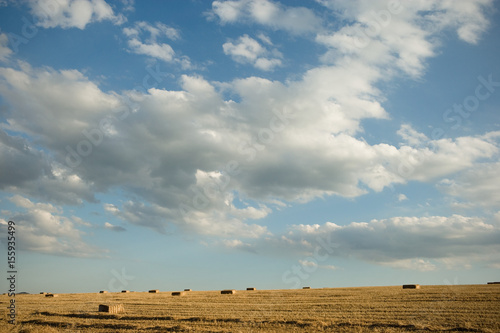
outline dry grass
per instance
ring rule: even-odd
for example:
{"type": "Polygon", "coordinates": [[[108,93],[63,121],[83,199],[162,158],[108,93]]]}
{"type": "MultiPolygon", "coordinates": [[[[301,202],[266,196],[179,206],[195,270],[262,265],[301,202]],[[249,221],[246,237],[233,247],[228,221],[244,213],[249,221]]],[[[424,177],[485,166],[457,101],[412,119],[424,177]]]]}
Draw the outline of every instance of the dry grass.
{"type": "Polygon", "coordinates": [[[173,297],[167,292],[152,295],[147,292],[96,294],[60,294],[58,299],[47,298],[42,295],[16,295],[18,325],[13,327],[7,324],[7,306],[9,299],[6,295],[0,297],[0,308],[1,314],[0,331],[17,333],[88,332],[96,333],[113,332],[247,332],[263,331],[274,332],[314,332],[318,331],[337,332],[500,332],[500,285],[474,285],[470,286],[423,286],[416,291],[403,290],[401,286],[387,287],[347,288],[298,290],[257,290],[253,292],[239,292],[229,298],[217,291],[192,291],[181,297],[173,297]],[[98,304],[123,304],[125,311],[119,314],[98,313],[98,304]]]}

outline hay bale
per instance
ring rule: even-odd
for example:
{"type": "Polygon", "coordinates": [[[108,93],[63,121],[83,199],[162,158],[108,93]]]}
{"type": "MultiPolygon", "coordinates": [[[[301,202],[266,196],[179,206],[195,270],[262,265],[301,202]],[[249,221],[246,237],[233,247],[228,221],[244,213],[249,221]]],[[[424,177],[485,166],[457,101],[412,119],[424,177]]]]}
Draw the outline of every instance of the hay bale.
{"type": "Polygon", "coordinates": [[[187,291],[192,291],[192,289],[184,289],[184,291],[189,292],[187,291]]]}
{"type": "Polygon", "coordinates": [[[172,292],[172,296],[183,296],[187,293],[184,292],[172,292]]]}
{"type": "Polygon", "coordinates": [[[489,282],[486,284],[500,284],[500,282],[489,282]]]}
{"type": "Polygon", "coordinates": [[[46,295],[48,293],[44,292],[40,292],[41,295],[46,295]]]}
{"type": "Polygon", "coordinates": [[[98,311],[101,312],[106,312],[112,314],[116,314],[124,311],[123,305],[119,304],[120,305],[108,305],[100,304],[98,308],[98,311]]]}
{"type": "Polygon", "coordinates": [[[102,290],[98,293],[104,294],[102,293],[107,293],[109,292],[105,290],[102,290]]]}
{"type": "Polygon", "coordinates": [[[237,292],[234,290],[223,290],[222,289],[221,294],[234,294],[237,292]]]}
{"type": "Polygon", "coordinates": [[[420,289],[420,285],[418,284],[406,284],[408,285],[403,285],[402,288],[405,289],[420,289]]]}
{"type": "Polygon", "coordinates": [[[46,292],[45,297],[58,297],[58,295],[57,294],[47,293],[46,292]]]}
{"type": "Polygon", "coordinates": [[[157,289],[153,289],[155,290],[149,290],[149,293],[159,293],[159,290],[157,289]]]}
{"type": "Polygon", "coordinates": [[[305,286],[307,287],[303,287],[302,289],[311,289],[311,287],[305,286]]]}
{"type": "Polygon", "coordinates": [[[245,289],[248,291],[253,291],[257,289],[254,287],[250,287],[245,289]]]}
{"type": "Polygon", "coordinates": [[[130,291],[128,290],[122,290],[121,293],[130,293],[130,291]]]}

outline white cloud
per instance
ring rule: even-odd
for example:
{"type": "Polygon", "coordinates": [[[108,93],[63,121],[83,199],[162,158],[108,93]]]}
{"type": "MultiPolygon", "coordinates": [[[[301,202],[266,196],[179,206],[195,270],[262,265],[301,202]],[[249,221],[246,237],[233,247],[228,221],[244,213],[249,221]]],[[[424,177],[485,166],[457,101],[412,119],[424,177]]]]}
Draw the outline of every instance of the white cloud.
{"type": "Polygon", "coordinates": [[[466,201],[469,206],[492,207],[500,207],[500,194],[498,190],[500,187],[500,162],[484,163],[476,164],[474,168],[469,169],[463,172],[453,179],[443,179],[438,185],[439,189],[448,194],[466,201]]]}
{"type": "Polygon", "coordinates": [[[128,42],[130,49],[133,53],[145,55],[162,60],[166,62],[171,62],[174,58],[175,53],[171,46],[167,44],[163,43],[155,44],[157,43],[151,44],[145,44],[135,38],[131,38],[128,42]]]}
{"type": "MultiPolygon", "coordinates": [[[[316,253],[322,257],[328,253],[327,261],[337,258],[354,258],[375,264],[410,270],[431,271],[439,268],[462,267],[470,267],[471,263],[486,264],[497,261],[494,254],[500,250],[497,240],[500,235],[499,225],[489,223],[479,218],[453,215],[449,217],[440,216],[424,217],[398,217],[361,223],[353,222],[343,226],[328,222],[322,225],[310,225],[304,224],[291,226],[286,235],[277,235],[252,243],[252,249],[258,253],[279,252],[286,256],[297,255],[314,257],[316,253]]],[[[317,262],[309,259],[299,260],[301,265],[311,267],[322,266],[317,262]]]]}
{"type": "Polygon", "coordinates": [[[160,22],[157,22],[153,25],[143,21],[139,21],[134,24],[134,26],[129,28],[127,27],[123,29],[124,34],[129,37],[139,37],[143,32],[147,32],[149,35],[147,42],[151,43],[156,42],[158,38],[166,37],[172,40],[180,39],[180,32],[176,29],[168,26],[160,22]]]}
{"type": "Polygon", "coordinates": [[[114,225],[108,222],[105,222],[104,226],[105,228],[113,231],[118,232],[126,231],[125,227],[114,225]]]}
{"type": "Polygon", "coordinates": [[[299,260],[299,264],[306,267],[317,268],[323,269],[334,270],[338,269],[336,266],[332,265],[319,265],[317,261],[309,260],[305,259],[307,260],[299,260]]]}
{"type": "Polygon", "coordinates": [[[0,171],[0,189],[13,193],[17,193],[30,196],[37,196],[40,200],[44,200],[58,204],[82,204],[84,200],[91,202],[96,202],[91,184],[85,182],[76,174],[62,164],[55,162],[50,162],[48,157],[42,152],[32,147],[28,141],[19,137],[10,136],[0,128],[0,171]]]}
{"type": "MultiPolygon", "coordinates": [[[[4,133],[0,141],[1,164],[21,160],[24,172],[0,178],[4,187],[26,195],[38,195],[41,199],[78,204],[82,200],[93,201],[95,193],[117,188],[132,194],[135,199],[118,207],[107,207],[108,211],[133,224],[145,226],[164,233],[168,225],[189,232],[222,237],[263,237],[269,233],[266,227],[252,221],[264,219],[273,211],[265,203],[286,202],[306,202],[319,197],[334,195],[354,198],[371,190],[380,191],[387,186],[412,180],[427,181],[450,176],[473,166],[478,159],[491,158],[499,151],[496,142],[486,137],[463,137],[455,139],[429,140],[407,126],[402,133],[419,139],[398,147],[386,144],[370,144],[357,136],[362,119],[388,117],[381,105],[382,97],[374,85],[379,77],[379,72],[354,61],[349,68],[329,66],[310,70],[301,79],[284,83],[253,77],[217,85],[195,76],[182,76],[179,90],[150,89],[146,92],[123,92],[124,96],[111,92],[104,92],[77,70],[56,71],[49,68],[35,69],[22,63],[20,68],[0,68],[0,93],[15,111],[6,116],[6,128],[15,133],[26,133],[38,139],[38,144],[51,151],[51,158],[32,148],[26,140],[4,133]],[[223,99],[223,92],[228,89],[240,98],[239,102],[223,99]],[[134,112],[123,102],[126,95],[136,107],[134,112]],[[244,207],[236,204],[243,197],[253,201],[244,207]],[[68,152],[68,146],[74,150],[85,153],[75,157],[68,152]],[[79,156],[82,162],[76,166],[66,164],[79,156]],[[100,122],[109,117],[111,121],[108,127],[100,127],[100,122]],[[81,142],[87,142],[85,151],[81,142]]],[[[14,167],[5,165],[7,170],[21,170],[14,167]]]]}
{"type": "Polygon", "coordinates": [[[2,61],[6,61],[10,56],[12,54],[12,50],[8,47],[9,40],[7,35],[4,33],[0,33],[0,62],[2,61]]]}
{"type": "Polygon", "coordinates": [[[159,22],[157,22],[153,25],[143,21],[140,21],[135,23],[132,27],[125,27],[122,32],[129,38],[128,41],[129,51],[136,54],[146,55],[153,58],[161,60],[167,63],[178,63],[184,69],[190,68],[191,64],[189,58],[186,56],[178,57],[173,49],[169,44],[158,41],[163,38],[167,38],[171,40],[176,40],[180,39],[180,32],[176,29],[159,22]]]}
{"type": "Polygon", "coordinates": [[[225,54],[230,56],[236,62],[244,64],[251,64],[255,67],[265,71],[272,71],[275,67],[283,65],[279,58],[269,58],[270,56],[275,55],[282,56],[276,49],[272,52],[269,51],[255,40],[247,35],[243,35],[238,39],[236,43],[230,42],[223,43],[223,49],[225,54]]]}
{"type": "Polygon", "coordinates": [[[399,202],[403,201],[408,200],[407,196],[404,194],[399,194],[398,196],[398,200],[399,202]]]}
{"type": "Polygon", "coordinates": [[[315,15],[312,10],[302,7],[291,7],[280,4],[282,3],[266,0],[238,0],[236,1],[214,1],[212,4],[212,15],[217,16],[222,24],[241,22],[257,23],[275,30],[284,30],[296,34],[301,34],[309,32],[314,32],[321,24],[322,19],[315,15]]]}
{"type": "Polygon", "coordinates": [[[122,14],[116,15],[110,5],[103,0],[30,0],[28,3],[31,8],[32,13],[37,19],[37,25],[47,28],[61,27],[62,28],[71,28],[75,27],[80,29],[84,29],[88,23],[99,22],[105,20],[109,20],[118,25],[126,21],[125,17],[122,14]]]}
{"type": "MultiPolygon", "coordinates": [[[[432,181],[468,170],[481,160],[496,158],[499,144],[484,135],[434,140],[404,124],[398,132],[404,142],[397,146],[381,143],[370,144],[360,137],[363,132],[362,121],[366,119],[390,119],[383,105],[386,96],[378,89],[379,83],[398,75],[418,76],[425,66],[425,60],[435,53],[436,33],[448,27],[435,24],[427,29],[421,21],[432,20],[412,6],[394,16],[391,27],[372,37],[366,47],[356,47],[357,25],[368,24],[370,10],[380,9],[380,2],[363,2],[360,8],[341,1],[337,4],[345,9],[354,23],[335,32],[322,31],[317,40],[329,47],[335,57],[350,57],[350,61],[338,64],[334,61],[306,71],[302,76],[284,83],[255,77],[215,83],[198,76],[181,76],[179,90],[151,89],[141,92],[105,92],[79,71],[32,68],[23,62],[14,68],[0,68],[0,94],[14,112],[6,113],[5,131],[0,132],[0,166],[12,173],[0,173],[0,187],[16,193],[38,197],[49,202],[80,204],[82,200],[93,201],[95,193],[119,188],[135,199],[120,206],[104,206],[107,211],[129,222],[163,232],[170,226],[189,232],[232,238],[258,238],[270,236],[267,227],[254,222],[270,215],[272,203],[303,202],[326,196],[356,197],[371,191],[381,191],[387,186],[412,180],[432,181]],[[90,145],[77,167],[68,165],[68,147],[82,151],[82,141],[90,145]],[[43,149],[34,149],[19,133],[33,137],[43,149]],[[123,100],[129,98],[136,107],[133,112],[123,100]],[[112,119],[107,126],[100,126],[102,119],[112,119]],[[238,204],[243,197],[251,204],[238,204]],[[238,96],[236,102],[223,96],[238,96]]],[[[304,15],[294,31],[286,22],[295,11],[272,1],[214,1],[214,10],[223,22],[232,23],[241,19],[295,32],[313,31],[319,21],[305,29],[300,26],[315,14],[304,15]]],[[[168,44],[162,43],[161,38],[177,40],[180,32],[160,23],[138,22],[123,30],[132,51],[173,63],[182,61],[168,44]]],[[[261,34],[258,41],[245,35],[226,45],[225,52],[235,59],[268,71],[275,67],[279,59],[268,36],[261,34]]],[[[459,185],[463,178],[452,180],[459,185]]],[[[438,15],[455,15],[444,11],[438,15]]]]}
{"type": "Polygon", "coordinates": [[[388,262],[382,264],[384,265],[400,269],[412,270],[423,271],[421,272],[431,271],[435,270],[437,268],[436,265],[427,260],[416,258],[414,259],[409,259],[399,260],[388,262]]]}
{"type": "MultiPolygon", "coordinates": [[[[61,209],[50,204],[38,203],[34,203],[27,198],[17,195],[8,199],[18,207],[24,209],[25,213],[15,213],[9,219],[16,223],[16,242],[19,250],[31,251],[39,253],[52,254],[64,256],[81,257],[101,257],[108,251],[96,247],[87,243],[82,239],[85,233],[77,228],[77,225],[89,226],[90,224],[77,217],[64,217],[61,209]]],[[[1,233],[6,233],[6,228],[2,228],[1,233]]],[[[5,220],[0,220],[0,223],[5,224],[5,220]]],[[[6,239],[5,234],[1,237],[6,239]]]]}
{"type": "Polygon", "coordinates": [[[352,23],[343,27],[337,31],[331,32],[320,31],[317,36],[316,41],[331,48],[321,59],[327,63],[340,63],[348,59],[360,59],[366,63],[378,66],[384,66],[388,76],[397,74],[396,69],[414,77],[420,77],[425,70],[425,59],[436,54],[436,50],[440,43],[439,39],[430,37],[437,33],[451,29],[457,29],[458,36],[463,40],[470,43],[476,43],[489,24],[485,14],[492,2],[491,0],[459,1],[440,1],[436,0],[404,2],[394,2],[382,0],[366,0],[346,1],[321,0],[319,2],[336,12],[351,20],[352,23]]]}

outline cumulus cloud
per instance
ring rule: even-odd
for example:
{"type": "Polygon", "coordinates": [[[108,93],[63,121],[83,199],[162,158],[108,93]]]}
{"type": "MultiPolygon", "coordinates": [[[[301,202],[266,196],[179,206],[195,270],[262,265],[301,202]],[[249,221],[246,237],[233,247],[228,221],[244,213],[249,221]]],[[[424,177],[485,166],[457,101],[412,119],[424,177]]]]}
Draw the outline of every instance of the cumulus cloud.
{"type": "Polygon", "coordinates": [[[148,42],[156,42],[158,38],[166,37],[172,40],[176,40],[180,38],[180,32],[176,29],[168,26],[160,22],[157,22],[153,25],[143,21],[140,21],[135,23],[133,27],[127,27],[123,29],[124,34],[129,37],[139,37],[142,32],[148,32],[149,34],[148,42]]]}
{"type": "Polygon", "coordinates": [[[310,260],[299,260],[300,265],[307,267],[315,268],[319,268],[333,270],[339,269],[336,266],[332,265],[320,265],[316,262],[318,261],[310,260]]]}
{"type": "Polygon", "coordinates": [[[124,23],[126,20],[124,16],[120,14],[116,15],[110,5],[103,0],[30,0],[28,3],[31,9],[32,14],[37,18],[37,25],[47,28],[61,27],[66,29],[75,27],[81,29],[85,29],[86,25],[94,22],[98,22],[108,20],[118,25],[124,23]]]}
{"type": "MultiPolygon", "coordinates": [[[[355,61],[349,68],[331,66],[311,69],[299,80],[282,83],[254,77],[217,85],[197,76],[181,76],[179,90],[152,89],[142,92],[105,92],[76,70],[55,71],[49,68],[35,69],[23,63],[19,68],[0,68],[0,93],[15,111],[6,115],[6,128],[16,133],[26,133],[51,152],[52,161],[39,152],[27,149],[26,140],[3,135],[4,148],[0,153],[10,157],[0,164],[22,158],[25,170],[18,176],[1,178],[5,185],[12,186],[12,178],[25,193],[53,198],[61,186],[60,200],[77,199],[93,200],[93,194],[119,188],[135,198],[119,207],[106,205],[109,212],[131,223],[164,232],[171,226],[185,231],[215,236],[257,238],[269,234],[267,227],[254,222],[269,216],[276,202],[304,202],[331,195],[355,197],[371,191],[381,191],[384,187],[413,180],[426,181],[448,176],[471,167],[477,160],[494,157],[498,150],[496,142],[482,136],[432,140],[406,126],[400,132],[405,140],[399,147],[383,143],[371,145],[359,137],[361,120],[370,118],[387,119],[387,112],[381,107],[382,95],[374,86],[381,73],[355,61]],[[222,98],[227,90],[240,97],[238,102],[222,98]],[[241,198],[250,198],[249,203],[237,204],[241,198]]],[[[6,169],[20,170],[6,165],[6,169]]]]}
{"type": "MultiPolygon", "coordinates": [[[[102,257],[106,250],[98,248],[85,242],[83,238],[86,234],[77,227],[91,225],[77,217],[63,217],[61,208],[49,204],[41,203],[35,203],[24,197],[17,195],[8,199],[18,207],[23,209],[25,212],[14,213],[9,219],[16,222],[16,242],[18,249],[40,253],[76,257],[102,257]]],[[[8,224],[5,220],[0,219],[0,224],[8,224]]],[[[2,227],[1,233],[6,233],[7,228],[2,227]]],[[[7,239],[6,235],[2,235],[2,239],[7,239]]]]}
{"type": "Polygon", "coordinates": [[[9,135],[4,131],[0,129],[0,189],[13,193],[18,193],[30,196],[35,196],[42,200],[44,200],[58,204],[71,204],[73,205],[82,204],[84,200],[91,202],[96,202],[91,185],[83,181],[80,177],[65,166],[59,163],[51,161],[42,151],[36,149],[24,138],[9,135]]]}
{"type": "Polygon", "coordinates": [[[124,27],[123,32],[129,39],[128,41],[129,51],[133,53],[144,55],[169,63],[175,62],[180,64],[183,69],[190,68],[191,64],[187,56],[177,57],[175,51],[169,44],[158,41],[164,38],[172,40],[176,40],[180,39],[180,32],[176,29],[159,22],[157,22],[153,25],[143,21],[140,21],[135,23],[132,27],[124,27]]]}
{"type": "Polygon", "coordinates": [[[367,222],[353,222],[343,226],[328,222],[322,225],[316,224],[312,225],[304,224],[291,226],[288,232],[283,235],[277,235],[251,244],[254,251],[261,253],[268,251],[275,253],[280,249],[286,255],[300,255],[306,258],[299,261],[304,266],[319,267],[325,260],[318,262],[312,259],[327,256],[329,261],[333,261],[337,258],[356,258],[367,262],[396,268],[423,271],[430,271],[443,267],[448,268],[459,265],[466,267],[473,262],[481,262],[487,264],[496,260],[492,254],[497,253],[500,248],[497,240],[500,234],[500,227],[481,218],[453,215],[448,217],[443,216],[421,217],[397,217],[367,222]]]}
{"type": "Polygon", "coordinates": [[[432,271],[436,269],[436,265],[427,260],[416,258],[414,259],[407,259],[391,261],[386,263],[382,263],[382,265],[384,265],[400,269],[422,271],[420,272],[432,271]]]}
{"type": "MultiPolygon", "coordinates": [[[[11,173],[0,173],[1,188],[46,200],[75,204],[94,200],[95,193],[119,189],[131,199],[120,205],[105,204],[105,211],[129,223],[167,232],[171,226],[187,232],[231,239],[260,239],[268,237],[276,243],[313,244],[314,239],[300,236],[317,227],[294,229],[282,238],[273,238],[266,226],[258,222],[288,202],[305,202],[327,196],[357,197],[371,191],[381,191],[388,186],[409,181],[432,181],[445,178],[462,185],[475,176],[466,174],[477,162],[497,158],[498,143],[483,135],[433,140],[406,124],[397,131],[403,141],[398,145],[366,142],[362,137],[364,119],[390,119],[383,105],[385,97],[378,85],[396,75],[419,76],[425,68],[425,60],[435,54],[436,33],[451,26],[441,26],[420,7],[412,5],[392,17],[394,25],[363,41],[357,27],[367,28],[369,10],[380,10],[382,2],[360,2],[363,6],[351,6],[345,1],[323,3],[346,11],[354,23],[335,31],[321,31],[315,40],[330,48],[323,58],[325,65],[309,69],[300,76],[285,82],[249,77],[226,82],[210,82],[202,77],[185,75],[179,78],[179,89],[150,89],[143,91],[106,92],[79,71],[32,67],[24,63],[12,68],[0,67],[0,92],[9,107],[0,111],[5,118],[0,135],[0,167],[11,173]],[[35,149],[22,135],[31,137],[41,149],[35,149]],[[421,21],[435,22],[428,30],[421,21]],[[452,178],[462,171],[463,176],[452,178]]],[[[422,269],[431,265],[457,242],[467,248],[468,243],[460,237],[450,240],[441,234],[442,248],[429,235],[444,228],[449,235],[470,223],[478,228],[469,231],[484,242],[486,226],[475,219],[462,217],[436,218],[428,220],[407,218],[384,220],[342,227],[329,224],[319,228],[326,232],[332,227],[352,241],[342,248],[351,249],[361,258],[402,267],[414,264],[422,269]],[[434,251],[417,250],[417,235],[434,251]],[[402,250],[404,237],[409,237],[411,247],[402,250]]],[[[317,31],[319,19],[309,10],[289,8],[274,1],[214,1],[213,10],[222,23],[232,24],[241,19],[268,27],[298,33],[317,31]]],[[[178,40],[178,30],[159,23],[138,22],[122,30],[132,51],[171,63],[181,61],[172,48],[160,39],[178,40]]],[[[267,35],[261,34],[255,39],[245,36],[226,44],[226,53],[236,60],[267,70],[274,68],[272,42],[267,35]]],[[[435,15],[458,16],[449,8],[435,15]]],[[[475,15],[470,20],[481,21],[484,17],[475,15]]]]}
{"type": "Polygon", "coordinates": [[[500,207],[500,194],[497,192],[500,185],[500,162],[484,163],[478,164],[474,167],[461,173],[455,178],[451,179],[447,178],[439,182],[438,188],[447,194],[465,201],[469,206],[492,207],[500,207]]]}
{"type": "Polygon", "coordinates": [[[334,32],[319,31],[315,40],[331,49],[321,59],[326,63],[336,63],[353,59],[362,59],[363,62],[378,66],[383,65],[388,75],[394,75],[396,69],[414,77],[420,77],[425,70],[425,60],[429,57],[434,55],[440,43],[438,38],[428,38],[439,31],[456,30],[459,38],[469,43],[476,43],[490,23],[485,14],[492,3],[492,0],[462,1],[432,1],[394,2],[381,0],[373,1],[362,0],[352,1],[343,1],[321,0],[321,4],[351,20],[351,23],[334,32]]]}
{"type": "Polygon", "coordinates": [[[114,225],[108,222],[105,222],[104,227],[107,229],[112,230],[110,231],[121,232],[126,231],[125,227],[114,225]]]}
{"type": "Polygon", "coordinates": [[[4,61],[8,59],[12,53],[12,51],[8,46],[9,41],[7,35],[4,33],[0,33],[0,61],[4,61]]]}
{"type": "MultiPolygon", "coordinates": [[[[259,69],[265,71],[271,71],[276,67],[282,65],[281,59],[269,57],[272,56],[282,57],[278,50],[269,51],[257,41],[247,35],[243,35],[238,39],[236,43],[230,42],[226,42],[223,46],[224,53],[230,56],[236,62],[244,64],[250,64],[259,69]]],[[[270,43],[270,40],[265,40],[270,43]]]]}
{"type": "Polygon", "coordinates": [[[238,0],[234,1],[214,1],[212,4],[212,10],[211,14],[219,19],[222,24],[241,22],[256,23],[277,30],[284,30],[296,34],[301,34],[315,31],[321,24],[321,19],[312,10],[302,7],[290,7],[277,2],[266,0],[238,0]]]}

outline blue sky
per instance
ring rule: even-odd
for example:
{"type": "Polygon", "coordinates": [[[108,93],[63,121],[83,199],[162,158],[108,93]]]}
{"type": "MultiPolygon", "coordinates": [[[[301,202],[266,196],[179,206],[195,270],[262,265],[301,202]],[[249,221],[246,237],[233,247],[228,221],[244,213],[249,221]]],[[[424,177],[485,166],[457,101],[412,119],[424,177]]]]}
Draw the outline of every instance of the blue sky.
{"type": "Polygon", "coordinates": [[[190,288],[200,290],[255,287],[261,289],[419,284],[480,283],[497,280],[500,273],[500,114],[500,53],[498,0],[437,1],[339,0],[294,1],[244,0],[230,1],[32,0],[22,1],[0,1],[0,216],[2,249],[7,249],[7,221],[15,221],[17,238],[18,291],[82,292],[190,288]]]}

